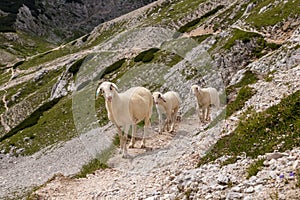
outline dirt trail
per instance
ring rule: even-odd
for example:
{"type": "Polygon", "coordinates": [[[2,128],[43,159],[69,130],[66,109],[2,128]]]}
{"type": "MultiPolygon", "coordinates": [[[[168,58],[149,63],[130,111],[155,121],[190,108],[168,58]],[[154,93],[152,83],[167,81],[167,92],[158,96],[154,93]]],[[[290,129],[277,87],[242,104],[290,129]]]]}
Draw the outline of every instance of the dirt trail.
{"type": "MultiPolygon", "coordinates": [[[[151,197],[157,191],[168,187],[169,180],[167,178],[170,173],[175,173],[179,170],[195,168],[198,156],[208,150],[215,141],[214,134],[221,131],[215,129],[214,133],[203,132],[195,137],[195,134],[199,132],[199,123],[197,118],[193,117],[182,121],[177,128],[176,134],[170,134],[165,132],[161,135],[157,134],[147,140],[146,145],[152,149],[143,149],[135,148],[128,151],[131,157],[128,159],[123,159],[119,153],[115,154],[108,162],[110,169],[99,170],[85,178],[77,179],[72,179],[62,176],[58,176],[44,187],[34,193],[41,199],[101,199],[105,198],[112,199],[132,199],[143,198],[140,194],[147,194],[151,197]]],[[[136,146],[140,146],[138,140],[136,146]]]]}

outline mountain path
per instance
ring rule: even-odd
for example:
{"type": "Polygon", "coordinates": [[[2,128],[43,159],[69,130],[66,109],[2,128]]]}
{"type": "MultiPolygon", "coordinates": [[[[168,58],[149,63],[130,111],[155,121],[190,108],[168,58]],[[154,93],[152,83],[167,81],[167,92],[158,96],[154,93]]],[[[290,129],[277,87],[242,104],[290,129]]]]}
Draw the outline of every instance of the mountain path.
{"type": "MultiPolygon", "coordinates": [[[[130,158],[126,159],[121,158],[121,155],[117,153],[107,162],[110,168],[103,170],[97,170],[94,174],[90,174],[85,178],[74,179],[63,176],[58,176],[44,187],[33,193],[41,199],[131,199],[145,198],[139,194],[146,194],[146,196],[152,196],[157,191],[168,187],[169,179],[166,177],[172,173],[179,173],[178,170],[189,169],[195,168],[199,157],[199,153],[204,153],[213,145],[220,131],[207,131],[197,135],[201,127],[197,118],[193,117],[183,121],[177,126],[175,134],[163,132],[163,134],[156,134],[152,137],[146,140],[147,149],[133,148],[128,151],[130,158]]],[[[136,147],[140,146],[140,141],[137,141],[136,147]]]]}

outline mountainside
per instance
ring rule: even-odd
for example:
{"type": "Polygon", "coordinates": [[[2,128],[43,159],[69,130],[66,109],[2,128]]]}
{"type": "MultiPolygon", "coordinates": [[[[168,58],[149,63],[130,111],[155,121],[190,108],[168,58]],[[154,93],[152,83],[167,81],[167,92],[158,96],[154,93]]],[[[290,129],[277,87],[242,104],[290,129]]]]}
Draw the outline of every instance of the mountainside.
{"type": "MultiPolygon", "coordinates": [[[[0,198],[21,198],[32,192],[33,187],[42,185],[54,176],[52,181],[31,195],[32,199],[87,199],[91,198],[158,199],[237,199],[280,198],[292,199],[299,196],[300,158],[298,154],[300,143],[300,100],[299,96],[300,82],[300,26],[299,0],[284,1],[270,0],[225,0],[206,1],[202,0],[160,0],[93,28],[97,24],[108,20],[152,1],[137,1],[133,4],[110,2],[113,6],[101,1],[51,1],[37,4],[32,1],[21,1],[10,6],[9,1],[2,3],[0,16],[5,18],[6,33],[1,33],[0,98],[0,156],[1,160],[0,175],[0,198]],[[133,86],[145,86],[153,92],[173,90],[178,92],[182,100],[180,111],[181,121],[175,134],[157,134],[157,115],[155,109],[152,118],[152,135],[148,136],[147,150],[133,149],[129,151],[133,156],[129,159],[122,159],[116,152],[114,125],[109,122],[102,97],[95,99],[97,85],[104,80],[115,82],[121,92],[133,86]],[[198,122],[194,97],[189,90],[192,84],[215,87],[219,92],[223,108],[219,110],[212,109],[212,120],[211,124],[198,122]],[[53,34],[48,27],[57,27],[56,31],[61,38],[74,37],[68,33],[81,30],[80,34],[92,31],[74,40],[59,46],[48,43],[36,36],[32,37],[18,31],[14,33],[15,27],[19,30],[32,32],[39,36],[46,34],[48,38],[53,34]],[[81,179],[77,179],[86,168],[107,168],[81,179]],[[118,9],[107,15],[99,7],[104,4],[118,9]],[[279,176],[283,173],[295,173],[285,183],[279,176]],[[249,168],[255,168],[256,173],[246,178],[249,168]],[[283,152],[280,161],[276,156],[276,151],[283,152]],[[67,10],[62,18],[60,10],[67,10]],[[264,189],[269,192],[259,195],[264,189]],[[115,181],[120,185],[116,190],[115,181]]],[[[138,138],[142,130],[139,126],[138,138]]]]}
{"type": "Polygon", "coordinates": [[[54,0],[49,1],[45,0],[41,1],[29,0],[17,0],[13,1],[5,0],[0,3],[0,15],[2,23],[0,27],[0,32],[21,31],[43,37],[52,42],[60,42],[81,36],[91,31],[95,26],[129,12],[152,2],[151,0],[131,1],[107,1],[103,0],[99,1],[93,0],[54,0]]]}

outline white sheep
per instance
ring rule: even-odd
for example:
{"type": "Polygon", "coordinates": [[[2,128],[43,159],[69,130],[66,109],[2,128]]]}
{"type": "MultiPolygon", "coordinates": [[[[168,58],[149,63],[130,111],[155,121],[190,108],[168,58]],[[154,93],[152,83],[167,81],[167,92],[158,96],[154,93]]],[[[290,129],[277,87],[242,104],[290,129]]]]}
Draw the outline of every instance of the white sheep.
{"type": "Polygon", "coordinates": [[[220,106],[220,100],[219,95],[216,89],[211,87],[207,88],[199,88],[201,87],[197,85],[193,85],[192,84],[191,89],[193,93],[196,97],[197,98],[198,110],[198,115],[200,122],[205,122],[205,120],[209,121],[210,119],[210,105],[215,105],[217,109],[218,110],[220,106]],[[201,118],[200,109],[202,110],[202,116],[201,118]]]}
{"type": "Polygon", "coordinates": [[[144,130],[141,148],[145,148],[145,133],[148,133],[151,125],[150,120],[152,114],[153,100],[151,93],[149,90],[143,87],[133,87],[122,93],[118,93],[118,88],[114,83],[108,82],[104,82],[97,88],[96,96],[98,97],[99,93],[102,93],[105,98],[105,104],[107,111],[109,120],[113,122],[116,126],[118,130],[118,134],[120,139],[120,145],[122,152],[122,156],[125,157],[127,156],[127,149],[126,144],[128,132],[131,124],[132,126],[132,134],[131,141],[128,148],[134,147],[135,140],[136,126],[140,121],[144,120],[144,130]],[[124,130],[124,136],[121,129],[122,127],[124,130]]]}
{"type": "Polygon", "coordinates": [[[168,93],[163,94],[159,92],[154,92],[152,96],[153,96],[154,101],[159,117],[159,133],[161,134],[163,130],[164,132],[166,125],[167,127],[167,131],[169,132],[173,132],[174,130],[175,123],[177,118],[177,112],[178,112],[181,101],[180,97],[179,97],[178,93],[177,93],[173,91],[166,92],[168,93]],[[163,123],[162,114],[165,113],[166,115],[166,119],[164,125],[163,123]],[[171,125],[171,127],[169,130],[169,125],[171,125]]]}

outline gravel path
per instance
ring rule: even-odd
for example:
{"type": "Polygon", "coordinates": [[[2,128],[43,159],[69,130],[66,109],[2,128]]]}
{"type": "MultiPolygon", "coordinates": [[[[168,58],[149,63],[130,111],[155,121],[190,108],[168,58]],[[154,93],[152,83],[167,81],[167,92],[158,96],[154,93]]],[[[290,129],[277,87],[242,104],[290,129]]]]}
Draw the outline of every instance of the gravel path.
{"type": "Polygon", "coordinates": [[[146,150],[137,148],[133,149],[129,149],[129,153],[132,157],[128,159],[123,159],[119,153],[108,161],[110,168],[105,170],[99,170],[86,178],[76,179],[72,179],[61,176],[57,177],[43,188],[39,190],[35,193],[39,198],[46,199],[101,199],[105,198],[110,199],[134,199],[145,198],[156,194],[169,184],[169,179],[165,179],[171,172],[175,172],[179,169],[194,169],[199,155],[202,151],[202,154],[211,147],[219,136],[215,133],[220,133],[219,127],[203,133],[196,135],[199,131],[199,126],[198,119],[192,117],[180,123],[175,135],[164,132],[162,135],[157,134],[146,142],[147,146],[152,148],[146,150]]]}

